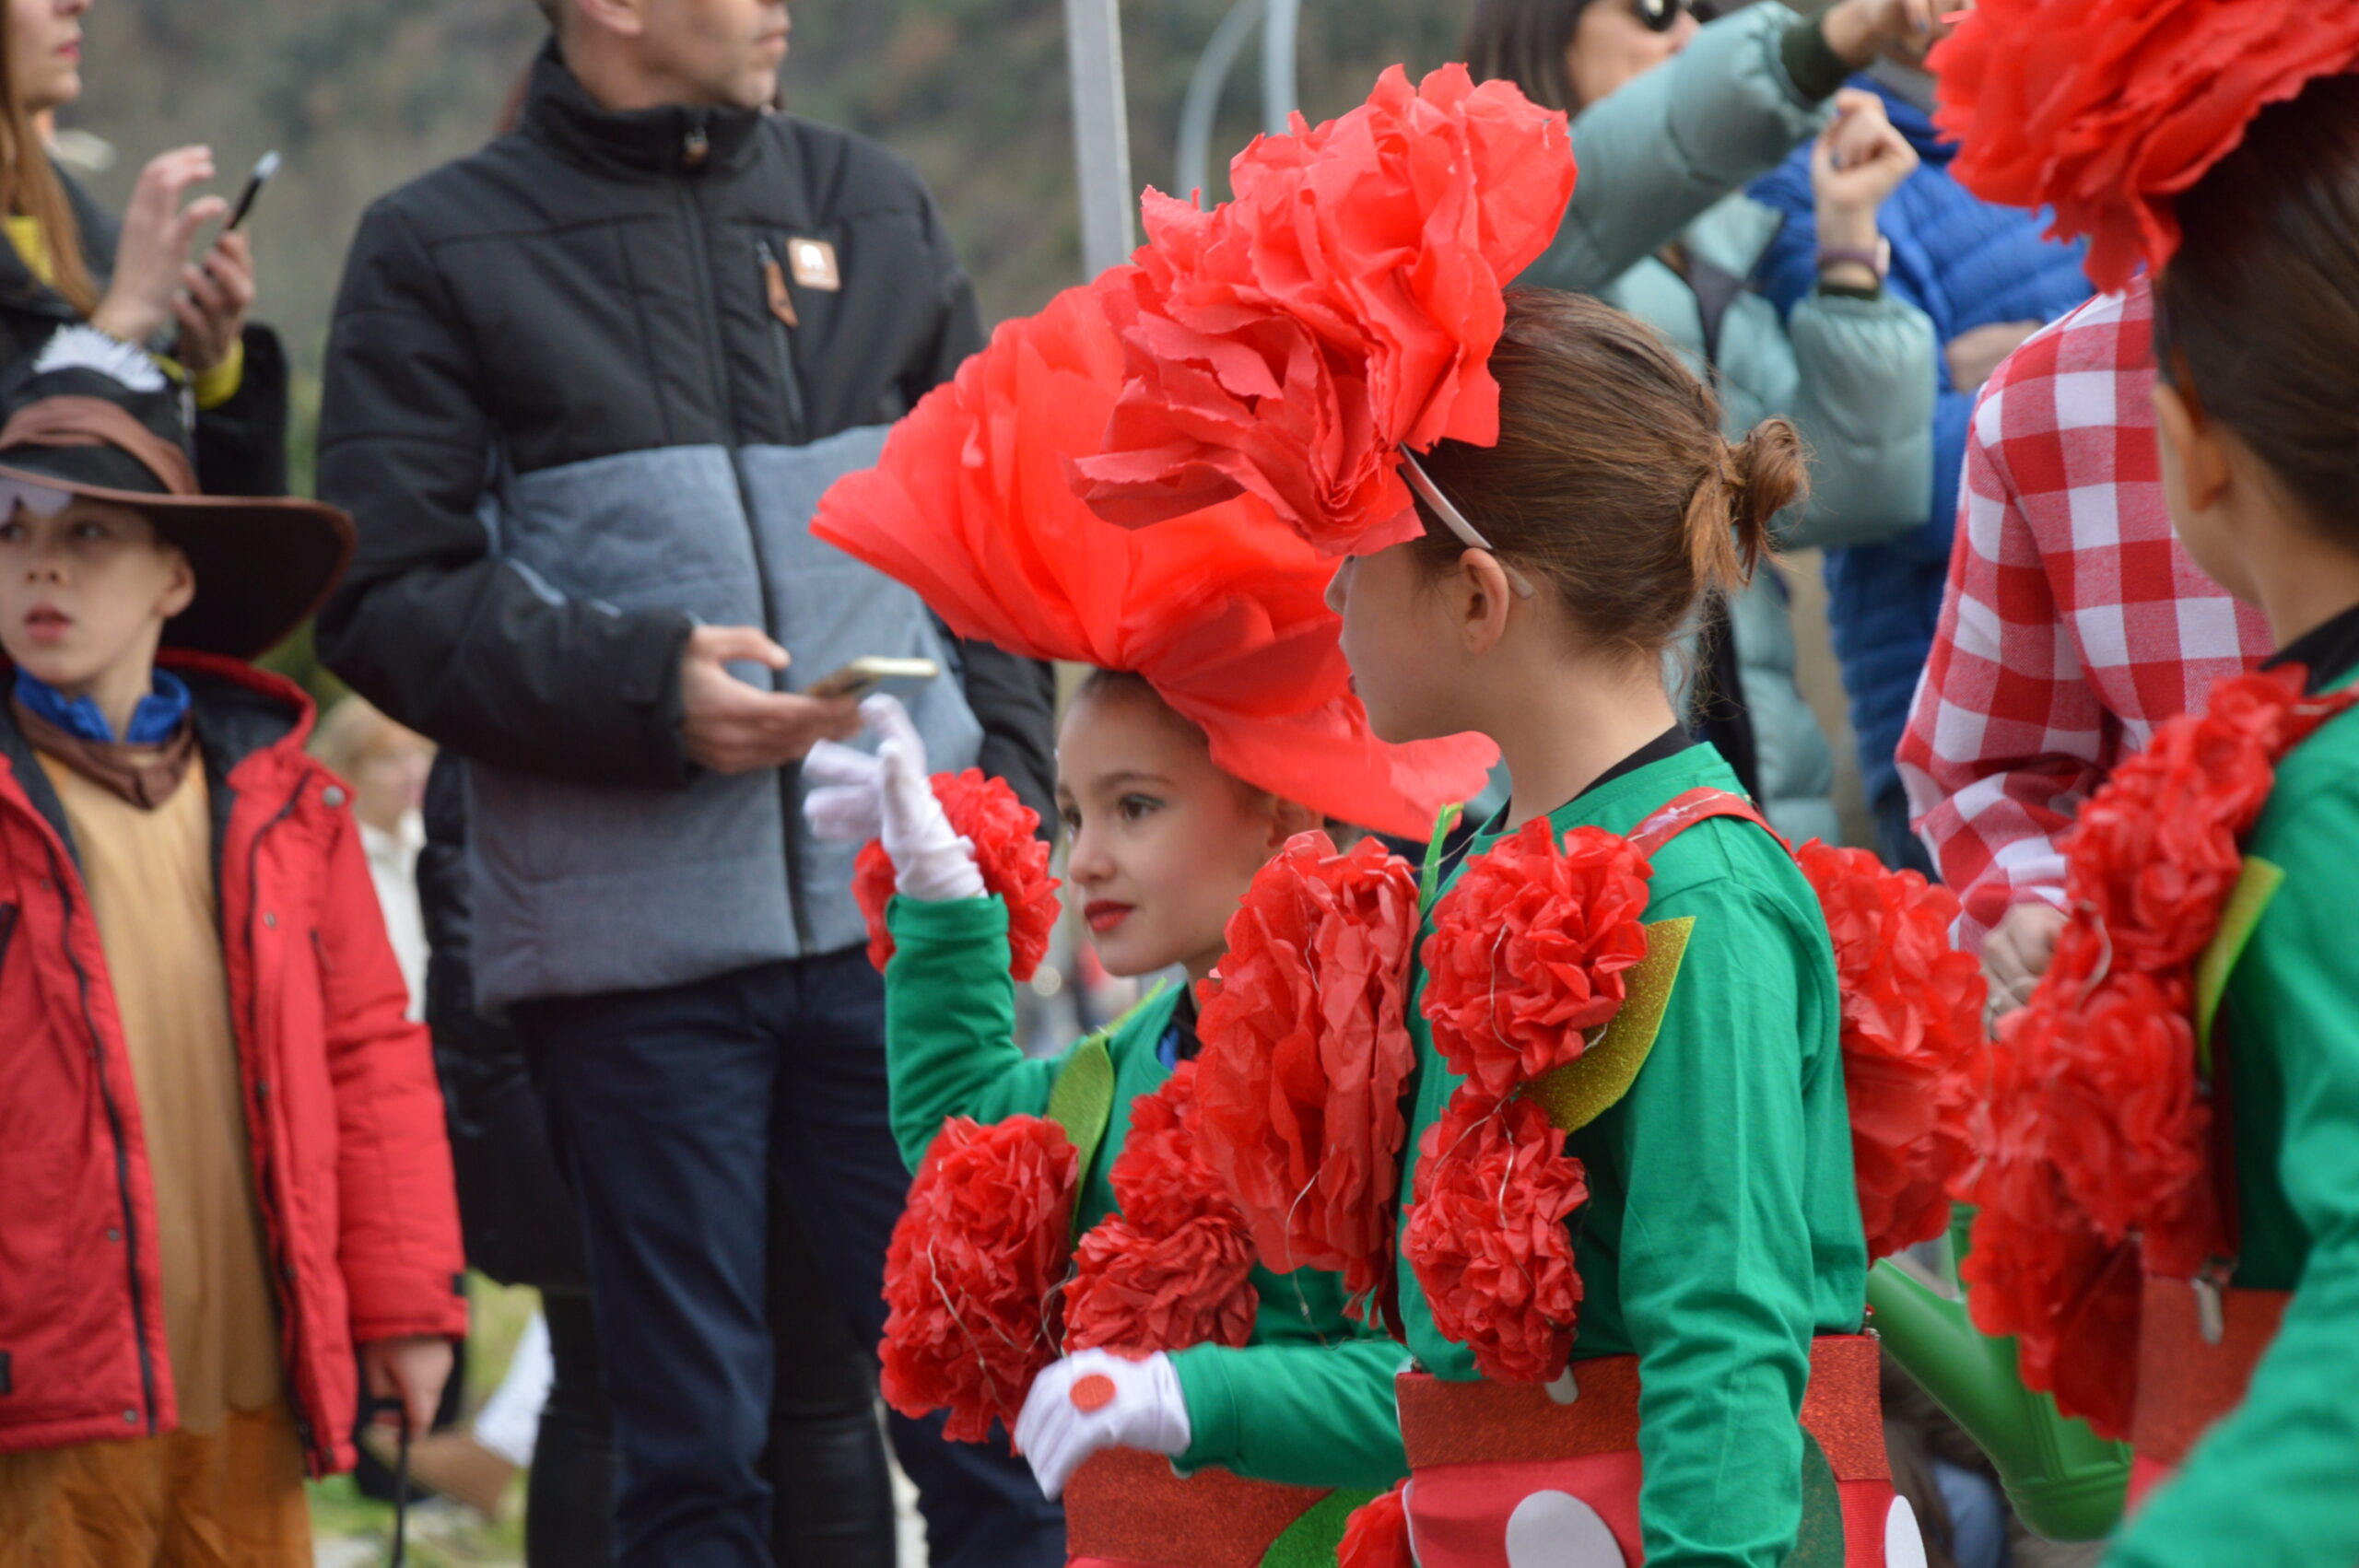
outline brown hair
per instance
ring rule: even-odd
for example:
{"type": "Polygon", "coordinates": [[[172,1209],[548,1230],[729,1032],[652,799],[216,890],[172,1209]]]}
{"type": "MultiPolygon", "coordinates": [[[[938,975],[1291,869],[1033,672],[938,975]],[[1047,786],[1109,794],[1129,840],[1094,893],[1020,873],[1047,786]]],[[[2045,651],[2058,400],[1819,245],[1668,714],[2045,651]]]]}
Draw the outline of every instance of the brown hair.
{"type": "Polygon", "coordinates": [[[53,275],[52,287],[86,319],[99,308],[100,297],[83,253],[81,233],[64,184],[49,158],[30,112],[18,99],[13,79],[6,27],[0,25],[0,212],[33,218],[47,248],[53,275]]]}
{"type": "Polygon", "coordinates": [[[1476,81],[1503,79],[1513,83],[1530,100],[1543,108],[1577,111],[1567,69],[1567,53],[1581,14],[1592,0],[1474,0],[1461,40],[1460,53],[1476,81]]]}
{"type": "MultiPolygon", "coordinates": [[[[1807,489],[1802,453],[1796,429],[1784,419],[1766,419],[1739,444],[1722,438],[1718,401],[1652,328],[1590,297],[1537,289],[1509,292],[1505,330],[1490,364],[1500,387],[1500,438],[1492,448],[1445,440],[1421,461],[1436,484],[1505,559],[1555,590],[1585,642],[1651,658],[1682,636],[1704,593],[1740,588],[1770,548],[1770,520],[1807,489]]],[[[1441,572],[1463,552],[1462,544],[1428,513],[1417,555],[1431,571],[1441,572]]]]}
{"type": "Polygon", "coordinates": [[[2270,467],[2309,519],[2359,542],[2359,76],[2315,80],[2294,100],[2271,106],[2256,117],[2243,142],[2177,202],[2185,240],[2157,281],[2154,345],[2160,373],[2235,433],[2270,467]]]}

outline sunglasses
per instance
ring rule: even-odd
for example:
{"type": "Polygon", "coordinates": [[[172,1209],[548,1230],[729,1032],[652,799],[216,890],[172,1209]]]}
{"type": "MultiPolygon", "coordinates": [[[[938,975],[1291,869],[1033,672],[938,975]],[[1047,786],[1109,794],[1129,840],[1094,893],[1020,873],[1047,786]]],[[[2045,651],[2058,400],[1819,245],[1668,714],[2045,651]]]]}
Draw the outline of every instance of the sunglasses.
{"type": "Polygon", "coordinates": [[[1675,26],[1682,17],[1701,12],[1708,17],[1709,13],[1708,7],[1698,4],[1698,0],[1636,0],[1636,15],[1644,27],[1655,32],[1666,32],[1675,26]]]}

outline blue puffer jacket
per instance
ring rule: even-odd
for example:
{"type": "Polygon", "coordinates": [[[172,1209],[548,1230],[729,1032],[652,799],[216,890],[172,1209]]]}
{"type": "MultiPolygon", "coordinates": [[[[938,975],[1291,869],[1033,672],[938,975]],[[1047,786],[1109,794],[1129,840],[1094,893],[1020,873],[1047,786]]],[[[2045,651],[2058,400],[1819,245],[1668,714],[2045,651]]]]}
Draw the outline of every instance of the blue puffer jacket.
{"type": "MultiPolygon", "coordinates": [[[[1957,149],[1938,140],[1927,112],[1865,74],[1850,84],[1881,94],[1894,123],[1916,146],[1923,164],[1882,207],[1880,223],[1893,248],[1888,290],[1924,310],[1943,345],[1970,329],[1993,322],[2053,320],[2089,297],[2079,247],[2045,241],[2046,216],[1983,203],[1953,180],[1947,166],[1957,149]]],[[[1933,638],[1947,574],[1969,417],[1977,389],[1952,386],[1945,357],[1937,356],[1933,505],[1927,521],[1889,542],[1830,549],[1825,556],[1834,645],[1840,663],[1870,798],[1899,789],[1893,758],[1933,638]]],[[[1814,209],[1806,146],[1751,188],[1753,197],[1784,214],[1787,221],[1756,266],[1755,282],[1789,313],[1810,298],[1816,280],[1814,209]]]]}

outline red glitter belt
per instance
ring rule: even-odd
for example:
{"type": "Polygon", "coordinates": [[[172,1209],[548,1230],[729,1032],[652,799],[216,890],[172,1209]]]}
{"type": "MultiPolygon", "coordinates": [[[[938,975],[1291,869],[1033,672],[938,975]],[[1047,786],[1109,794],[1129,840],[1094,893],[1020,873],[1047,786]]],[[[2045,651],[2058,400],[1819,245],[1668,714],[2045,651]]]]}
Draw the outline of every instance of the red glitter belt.
{"type": "Polygon", "coordinates": [[[2218,1293],[2221,1311],[2215,1337],[2205,1334],[2199,1290],[2185,1280],[2146,1279],[2140,1318],[2138,1375],[2130,1440],[2142,1464],[2175,1469],[2206,1430],[2242,1402],[2255,1366],[2276,1336],[2290,1293],[2226,1288],[2218,1293]]]}
{"type": "Polygon", "coordinates": [[[1290,1487],[1248,1480],[1211,1468],[1182,1479],[1164,1457],[1117,1447],[1095,1455],[1074,1473],[1064,1492],[1068,1550],[1073,1563],[1133,1568],[1259,1568],[1270,1548],[1297,1520],[1331,1494],[1327,1489],[1290,1487]]]}
{"type": "MultiPolygon", "coordinates": [[[[1403,1374],[1396,1387],[1404,1441],[1413,1470],[1450,1464],[1559,1460],[1634,1449],[1638,1436],[1638,1363],[1634,1355],[1574,1361],[1570,1369],[1579,1389],[1574,1402],[1560,1405],[1544,1387],[1488,1382],[1445,1382],[1422,1374],[1403,1374]]],[[[1817,1439],[1837,1480],[1889,1479],[1882,1426],[1877,1341],[1868,1336],[1826,1336],[1814,1340],[1801,1422],[1817,1439]]]]}

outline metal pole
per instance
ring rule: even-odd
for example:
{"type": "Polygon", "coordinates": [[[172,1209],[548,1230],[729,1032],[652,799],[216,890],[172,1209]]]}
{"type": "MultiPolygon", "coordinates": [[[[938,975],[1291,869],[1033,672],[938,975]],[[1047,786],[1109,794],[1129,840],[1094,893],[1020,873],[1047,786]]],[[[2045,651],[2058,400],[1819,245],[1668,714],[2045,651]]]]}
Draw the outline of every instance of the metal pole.
{"type": "Polygon", "coordinates": [[[1262,89],[1264,131],[1270,135],[1287,134],[1290,116],[1298,105],[1297,51],[1301,0],[1270,0],[1262,41],[1262,89]]]}
{"type": "Polygon", "coordinates": [[[1228,78],[1253,27],[1263,19],[1266,0],[1237,0],[1219,23],[1191,75],[1183,101],[1178,135],[1176,194],[1194,197],[1200,205],[1210,205],[1210,146],[1220,100],[1228,78]]]}
{"type": "Polygon", "coordinates": [[[1138,197],[1131,175],[1118,0],[1064,0],[1085,267],[1091,277],[1126,259],[1133,246],[1133,216],[1138,197]]]}

